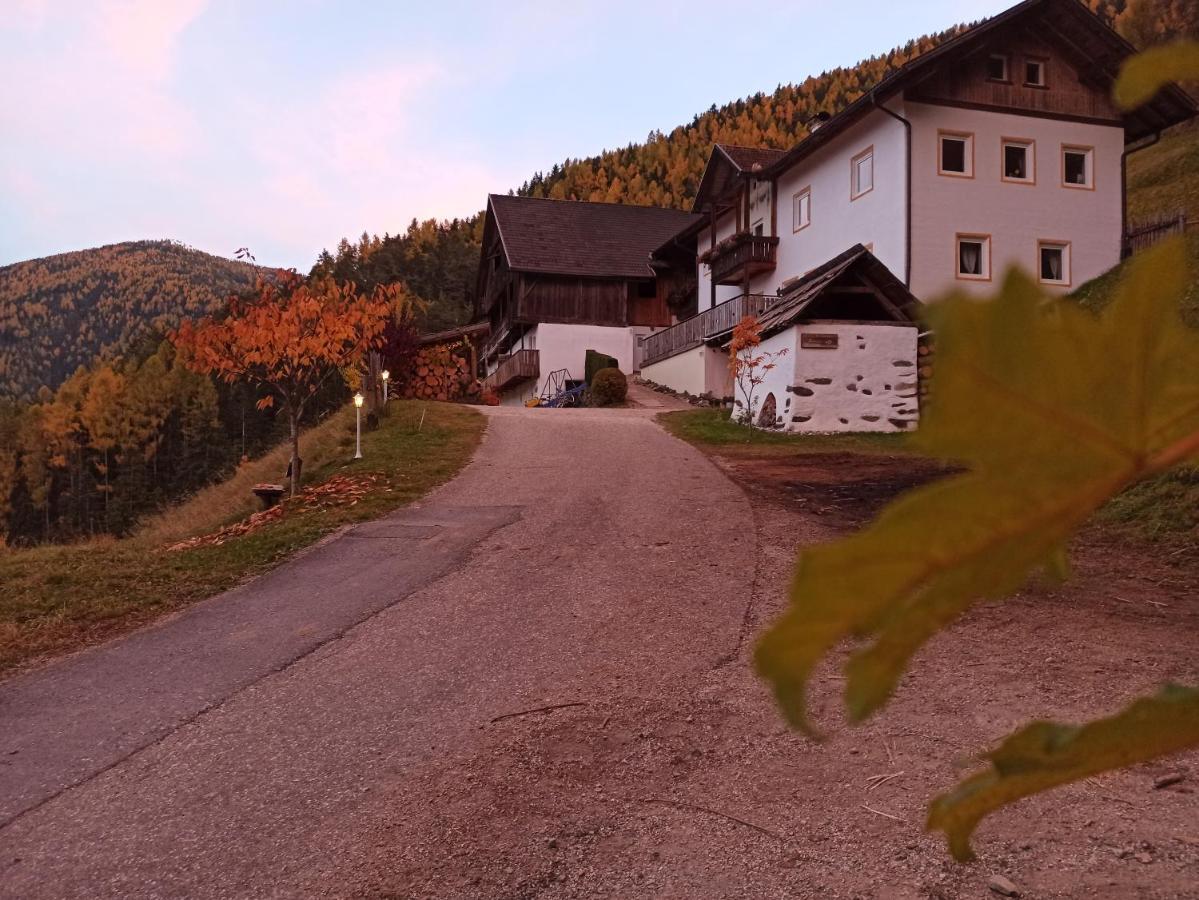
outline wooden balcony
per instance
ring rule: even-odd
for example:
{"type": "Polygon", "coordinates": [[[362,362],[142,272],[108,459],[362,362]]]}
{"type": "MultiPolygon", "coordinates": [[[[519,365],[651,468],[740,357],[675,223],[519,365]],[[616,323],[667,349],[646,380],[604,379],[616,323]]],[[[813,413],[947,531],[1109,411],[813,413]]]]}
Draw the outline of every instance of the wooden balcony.
{"type": "Polygon", "coordinates": [[[747,315],[758,316],[778,297],[774,295],[752,294],[743,294],[730,299],[670,327],[646,336],[641,340],[642,354],[642,366],[648,365],[728,334],[747,315]]]}
{"type": "Polygon", "coordinates": [[[495,372],[487,376],[483,383],[484,388],[499,392],[518,382],[539,377],[539,351],[525,349],[519,350],[502,360],[495,372]]]}
{"type": "Polygon", "coordinates": [[[763,236],[740,232],[722,241],[702,256],[701,260],[709,265],[712,279],[718,284],[743,284],[754,276],[775,270],[779,238],[775,236],[763,236]]]}

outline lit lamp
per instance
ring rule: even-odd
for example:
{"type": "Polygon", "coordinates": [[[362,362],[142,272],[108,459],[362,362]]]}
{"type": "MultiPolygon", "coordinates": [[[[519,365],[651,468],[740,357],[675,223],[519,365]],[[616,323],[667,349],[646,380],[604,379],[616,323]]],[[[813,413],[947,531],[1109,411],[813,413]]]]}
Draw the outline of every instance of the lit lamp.
{"type": "Polygon", "coordinates": [[[356,452],[354,458],[355,460],[363,458],[361,446],[361,410],[365,399],[361,393],[356,393],[353,398],[356,409],[356,452]]]}
{"type": "Polygon", "coordinates": [[[383,401],[385,405],[388,401],[388,387],[390,375],[389,370],[382,370],[381,375],[383,386],[383,401]]]}

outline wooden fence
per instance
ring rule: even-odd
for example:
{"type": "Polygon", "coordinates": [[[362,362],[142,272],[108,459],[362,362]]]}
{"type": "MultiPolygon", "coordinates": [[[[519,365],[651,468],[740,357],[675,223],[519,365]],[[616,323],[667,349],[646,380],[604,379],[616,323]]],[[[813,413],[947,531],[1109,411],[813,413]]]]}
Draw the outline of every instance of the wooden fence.
{"type": "Polygon", "coordinates": [[[1123,256],[1127,257],[1142,251],[1171,236],[1185,233],[1188,224],[1185,210],[1131,223],[1124,237],[1123,256]]]}
{"type": "Polygon", "coordinates": [[[648,365],[697,346],[704,342],[728,333],[747,315],[759,316],[773,300],[777,299],[775,295],[752,294],[742,294],[716,305],[670,327],[641,338],[642,365],[648,365]]]}

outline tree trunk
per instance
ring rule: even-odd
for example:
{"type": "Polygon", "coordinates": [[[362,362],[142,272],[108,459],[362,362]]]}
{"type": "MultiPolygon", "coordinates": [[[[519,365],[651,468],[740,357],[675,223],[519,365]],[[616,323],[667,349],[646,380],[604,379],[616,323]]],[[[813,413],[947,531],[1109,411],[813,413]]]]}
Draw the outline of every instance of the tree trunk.
{"type": "Polygon", "coordinates": [[[301,473],[302,461],[300,457],[299,450],[300,410],[289,410],[289,420],[292,450],[290,472],[291,470],[290,491],[290,496],[295,497],[299,490],[301,482],[301,473]]]}

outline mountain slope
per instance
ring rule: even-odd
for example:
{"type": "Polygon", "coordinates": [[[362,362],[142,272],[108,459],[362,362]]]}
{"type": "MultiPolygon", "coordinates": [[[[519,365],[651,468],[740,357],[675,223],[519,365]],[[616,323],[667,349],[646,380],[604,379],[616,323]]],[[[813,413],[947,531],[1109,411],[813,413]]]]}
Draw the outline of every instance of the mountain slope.
{"type": "Polygon", "coordinates": [[[112,245],[17,263],[0,268],[0,397],[30,397],[43,385],[54,389],[79,366],[89,364],[96,356],[120,355],[142,337],[174,326],[181,317],[209,313],[231,293],[251,285],[254,269],[251,265],[215,256],[169,241],[138,241],[112,245]]]}

